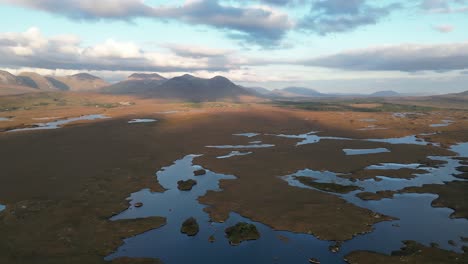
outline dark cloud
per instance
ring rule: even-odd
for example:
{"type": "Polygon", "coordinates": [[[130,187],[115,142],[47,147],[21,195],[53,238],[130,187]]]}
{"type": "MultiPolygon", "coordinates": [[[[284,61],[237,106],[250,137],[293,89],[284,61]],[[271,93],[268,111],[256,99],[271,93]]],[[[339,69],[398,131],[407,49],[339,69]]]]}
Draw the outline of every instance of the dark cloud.
{"type": "Polygon", "coordinates": [[[378,71],[400,71],[404,72],[431,71],[444,72],[444,71],[468,69],[468,42],[463,43],[446,44],[430,45],[422,45],[410,44],[394,46],[388,46],[343,52],[333,55],[325,56],[309,60],[303,61],[302,64],[312,66],[343,69],[347,70],[378,71]]]}
{"type": "Polygon", "coordinates": [[[365,0],[318,0],[313,2],[310,13],[303,18],[299,23],[299,28],[307,32],[313,32],[322,35],[326,35],[332,33],[344,32],[351,31],[362,26],[377,24],[382,19],[388,16],[393,11],[400,8],[400,4],[396,3],[380,6],[370,4],[365,0]]]}

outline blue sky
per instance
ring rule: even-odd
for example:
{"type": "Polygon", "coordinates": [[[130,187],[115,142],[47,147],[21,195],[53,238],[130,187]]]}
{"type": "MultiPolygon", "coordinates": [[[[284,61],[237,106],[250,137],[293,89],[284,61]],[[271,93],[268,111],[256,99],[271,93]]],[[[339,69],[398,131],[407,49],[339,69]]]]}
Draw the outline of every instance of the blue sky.
{"type": "Polygon", "coordinates": [[[324,92],[370,92],[389,89],[407,93],[444,93],[468,90],[468,22],[468,0],[418,0],[412,1],[390,0],[276,0],[241,1],[193,0],[180,1],[102,0],[0,0],[0,57],[0,68],[17,74],[23,71],[35,71],[45,74],[60,75],[81,72],[89,72],[112,81],[123,79],[133,72],[156,72],[169,77],[189,73],[203,77],[223,75],[242,85],[267,87],[271,89],[287,86],[305,86],[324,92]]]}

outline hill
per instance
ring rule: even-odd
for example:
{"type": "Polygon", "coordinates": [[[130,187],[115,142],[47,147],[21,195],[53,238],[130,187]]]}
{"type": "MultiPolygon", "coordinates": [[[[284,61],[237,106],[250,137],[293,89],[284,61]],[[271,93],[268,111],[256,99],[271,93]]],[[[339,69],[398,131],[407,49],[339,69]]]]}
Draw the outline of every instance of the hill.
{"type": "Polygon", "coordinates": [[[245,89],[250,92],[254,94],[256,94],[260,96],[271,96],[273,92],[265,88],[261,87],[242,87],[245,89]]]}
{"type": "Polygon", "coordinates": [[[287,87],[280,89],[276,89],[271,92],[272,97],[287,97],[291,98],[296,97],[322,97],[327,95],[323,94],[315,90],[309,88],[301,87],[287,87]]]}
{"type": "Polygon", "coordinates": [[[31,72],[22,72],[24,73],[20,73],[17,77],[23,80],[23,84],[26,86],[38,89],[42,91],[48,91],[65,90],[69,90],[69,87],[62,83],[50,77],[45,77],[39,74],[31,72]]]}
{"type": "Polygon", "coordinates": [[[62,90],[81,91],[95,91],[110,85],[107,82],[100,78],[90,74],[86,73],[80,73],[75,75],[65,76],[50,76],[46,77],[49,81],[55,85],[56,89],[62,90]]]}
{"type": "Polygon", "coordinates": [[[157,97],[194,101],[206,101],[222,99],[224,98],[233,99],[237,98],[241,96],[253,95],[252,93],[241,87],[233,83],[225,77],[219,76],[209,79],[205,79],[186,74],[182,76],[173,78],[165,82],[151,92],[151,94],[157,97]]]}
{"type": "Polygon", "coordinates": [[[400,94],[394,91],[380,91],[373,93],[368,96],[372,97],[396,97],[401,96],[400,94]]]}
{"type": "Polygon", "coordinates": [[[103,90],[105,93],[120,94],[144,94],[150,92],[156,88],[167,80],[166,78],[156,73],[150,74],[138,73],[134,73],[125,80],[109,86],[104,88],[103,90]]]}
{"type": "Polygon", "coordinates": [[[0,95],[23,94],[21,93],[38,92],[37,86],[30,78],[26,77],[18,77],[8,72],[4,71],[0,71],[0,95]]]}

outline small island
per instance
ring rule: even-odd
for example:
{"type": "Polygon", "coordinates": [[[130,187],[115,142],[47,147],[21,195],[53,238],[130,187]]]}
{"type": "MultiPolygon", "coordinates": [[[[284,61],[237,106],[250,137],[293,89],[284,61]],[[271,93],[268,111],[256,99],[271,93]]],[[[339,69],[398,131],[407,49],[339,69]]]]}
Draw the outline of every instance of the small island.
{"type": "Polygon", "coordinates": [[[260,238],[260,234],[257,229],[255,225],[246,223],[245,222],[241,222],[239,223],[238,223],[234,226],[230,227],[225,230],[226,235],[231,245],[239,245],[241,242],[251,240],[256,240],[260,238]]]}
{"type": "Polygon", "coordinates": [[[194,171],[194,175],[197,176],[201,176],[206,174],[206,170],[204,169],[201,169],[194,171]]]}
{"type": "Polygon", "coordinates": [[[332,183],[320,183],[315,181],[315,179],[309,177],[301,176],[296,176],[295,178],[301,183],[310,187],[311,187],[327,192],[331,192],[344,194],[357,190],[361,189],[360,188],[356,186],[347,185],[343,185],[332,183]]]}
{"type": "Polygon", "coordinates": [[[199,226],[195,218],[191,217],[183,222],[181,229],[181,233],[185,234],[189,236],[195,236],[199,231],[199,226]]]}
{"type": "Polygon", "coordinates": [[[178,189],[182,191],[188,191],[192,190],[193,186],[194,186],[198,183],[195,180],[191,179],[185,181],[181,180],[177,182],[178,186],[178,189]]]}

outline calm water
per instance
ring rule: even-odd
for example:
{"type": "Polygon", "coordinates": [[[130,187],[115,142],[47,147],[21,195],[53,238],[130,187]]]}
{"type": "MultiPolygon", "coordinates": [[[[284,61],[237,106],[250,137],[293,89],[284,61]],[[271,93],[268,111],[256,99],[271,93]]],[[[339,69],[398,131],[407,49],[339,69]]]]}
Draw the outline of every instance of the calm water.
{"type": "Polygon", "coordinates": [[[130,124],[139,123],[150,123],[158,121],[155,119],[133,119],[127,122],[130,124]]]}
{"type": "Polygon", "coordinates": [[[59,120],[51,122],[45,123],[36,123],[34,127],[24,128],[15,129],[7,131],[8,132],[30,131],[33,130],[40,130],[57,129],[67,124],[79,121],[88,120],[106,119],[110,118],[103,115],[97,114],[93,115],[86,115],[78,117],[59,120]]]}
{"type": "Polygon", "coordinates": [[[346,155],[363,155],[370,154],[387,153],[391,151],[385,148],[376,148],[374,149],[343,149],[346,155]]]}
{"type": "MultiPolygon", "coordinates": [[[[293,176],[304,176],[314,178],[317,182],[359,186],[360,190],[345,194],[331,193],[357,206],[366,208],[380,214],[392,216],[398,220],[375,223],[373,232],[358,236],[342,244],[341,250],[337,253],[329,252],[329,246],[335,242],[319,240],[312,235],[294,233],[283,231],[276,231],[265,225],[243,217],[232,211],[226,223],[212,223],[208,214],[202,210],[206,207],[196,200],[210,191],[221,191],[218,184],[221,179],[236,180],[236,176],[220,174],[209,171],[204,176],[194,176],[193,172],[202,167],[191,164],[196,155],[189,155],[156,173],[157,179],[166,190],[162,193],[152,193],[147,188],[129,196],[130,207],[111,220],[139,218],[153,216],[165,216],[168,222],[165,226],[125,240],[123,245],[113,254],[105,258],[109,260],[123,256],[134,257],[159,258],[167,263],[308,263],[308,258],[317,258],[323,263],[345,263],[342,257],[356,250],[368,250],[388,254],[402,247],[404,240],[414,240],[428,246],[432,243],[437,243],[444,249],[461,252],[461,247],[468,244],[462,241],[460,237],[468,237],[468,219],[450,219],[453,210],[446,208],[435,208],[430,205],[437,196],[433,194],[399,194],[390,199],[383,199],[379,201],[364,201],[355,196],[360,192],[373,192],[387,190],[395,191],[412,186],[421,186],[425,184],[443,184],[450,181],[459,180],[452,176],[456,167],[460,165],[459,161],[450,157],[428,157],[435,160],[443,160],[446,164],[436,168],[425,167],[420,164],[407,164],[385,163],[370,165],[367,169],[382,169],[395,170],[406,168],[422,170],[424,173],[414,174],[414,179],[401,179],[379,176],[375,179],[351,181],[345,175],[327,171],[323,172],[305,169],[284,177],[285,183],[300,188],[314,189],[295,180],[293,176]],[[230,246],[224,234],[224,229],[240,221],[256,224],[261,234],[261,239],[254,241],[245,242],[238,246],[230,246]],[[189,217],[195,217],[200,225],[200,233],[193,238],[180,233],[181,223],[189,217]],[[177,189],[177,180],[195,179],[197,183],[190,192],[182,192],[177,189]],[[212,244],[207,240],[212,234],[217,240],[212,244]],[[141,202],[145,205],[140,208],[133,207],[136,202],[141,202]],[[449,244],[450,239],[458,244],[454,246],[449,244]]],[[[451,148],[461,156],[468,155],[468,143],[464,143],[451,148]]],[[[415,144],[410,142],[421,142],[414,137],[405,137],[397,139],[390,139],[391,142],[407,142],[405,144],[415,144]]],[[[248,148],[256,145],[227,146],[210,146],[218,148],[248,148]]],[[[293,137],[309,141],[308,137],[317,135],[310,133],[293,137]]],[[[247,153],[234,151],[222,157],[227,158],[247,153]]]]}
{"type": "Polygon", "coordinates": [[[219,156],[216,158],[220,159],[224,159],[236,156],[243,156],[248,155],[253,153],[251,152],[246,152],[232,151],[232,152],[226,155],[222,156],[219,156]]]}

